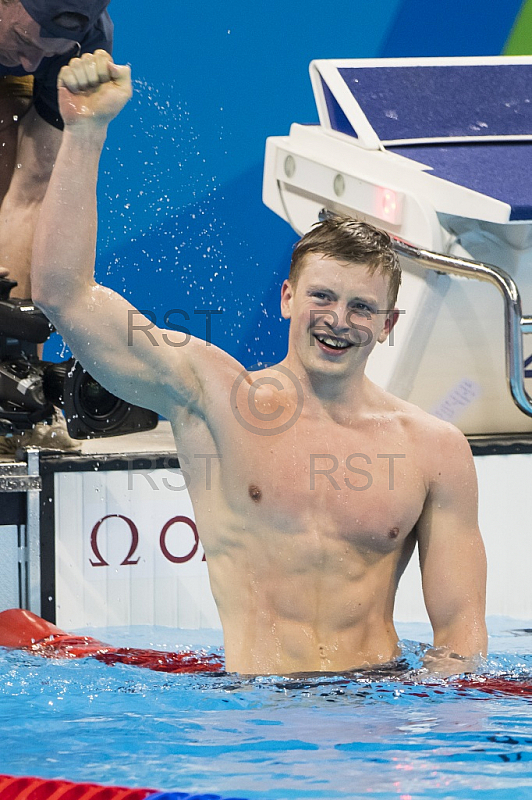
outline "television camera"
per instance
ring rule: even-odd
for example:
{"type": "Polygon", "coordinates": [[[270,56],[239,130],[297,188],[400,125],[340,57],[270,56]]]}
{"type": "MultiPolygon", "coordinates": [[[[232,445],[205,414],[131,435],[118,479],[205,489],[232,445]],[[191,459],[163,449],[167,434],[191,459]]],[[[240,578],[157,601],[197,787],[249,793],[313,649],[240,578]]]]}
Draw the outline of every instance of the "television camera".
{"type": "Polygon", "coordinates": [[[29,300],[9,297],[17,282],[0,277],[0,435],[17,434],[30,429],[38,422],[52,422],[54,406],[63,409],[69,435],[77,439],[104,437],[154,429],[159,419],[154,412],[129,404],[110,393],[87,373],[73,358],[58,364],[38,359],[37,347],[48,339],[54,329],[43,313],[29,300]]]}

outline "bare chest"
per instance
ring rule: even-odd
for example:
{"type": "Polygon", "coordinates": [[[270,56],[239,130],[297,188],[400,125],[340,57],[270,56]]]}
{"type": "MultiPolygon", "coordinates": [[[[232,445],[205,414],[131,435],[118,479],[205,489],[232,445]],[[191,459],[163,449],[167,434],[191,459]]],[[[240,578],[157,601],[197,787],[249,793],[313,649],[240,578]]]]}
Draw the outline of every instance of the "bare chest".
{"type": "Polygon", "coordinates": [[[336,541],[354,544],[357,549],[386,552],[395,549],[410,533],[421,513],[426,493],[420,461],[413,449],[406,446],[401,437],[389,432],[381,434],[373,430],[367,433],[354,432],[338,426],[321,427],[309,421],[303,420],[289,430],[274,436],[241,436],[238,448],[229,447],[223,459],[225,466],[220,478],[227,501],[237,513],[244,514],[251,524],[288,534],[315,533],[336,541]]]}

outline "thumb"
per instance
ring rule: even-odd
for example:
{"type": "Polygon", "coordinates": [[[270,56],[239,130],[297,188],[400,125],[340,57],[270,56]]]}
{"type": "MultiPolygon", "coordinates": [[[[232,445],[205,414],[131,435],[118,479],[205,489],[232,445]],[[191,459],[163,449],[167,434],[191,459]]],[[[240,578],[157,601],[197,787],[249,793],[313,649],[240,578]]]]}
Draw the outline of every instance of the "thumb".
{"type": "Polygon", "coordinates": [[[131,70],[129,66],[125,65],[118,65],[110,61],[108,65],[109,73],[111,80],[122,86],[125,86],[131,82],[131,70]]]}

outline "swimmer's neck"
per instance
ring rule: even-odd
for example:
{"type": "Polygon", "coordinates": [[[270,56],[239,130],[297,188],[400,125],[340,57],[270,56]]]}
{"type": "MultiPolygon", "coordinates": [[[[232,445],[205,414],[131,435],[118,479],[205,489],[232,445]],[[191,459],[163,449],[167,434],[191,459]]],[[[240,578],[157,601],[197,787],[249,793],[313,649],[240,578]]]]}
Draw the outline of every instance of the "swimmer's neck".
{"type": "Polygon", "coordinates": [[[373,385],[364,372],[364,364],[360,365],[360,369],[347,375],[333,375],[322,372],[312,372],[306,369],[297,358],[289,353],[279,364],[294,374],[299,381],[307,404],[315,403],[316,407],[322,408],[330,412],[335,412],[349,411],[350,416],[358,410],[362,412],[368,405],[373,385]]]}

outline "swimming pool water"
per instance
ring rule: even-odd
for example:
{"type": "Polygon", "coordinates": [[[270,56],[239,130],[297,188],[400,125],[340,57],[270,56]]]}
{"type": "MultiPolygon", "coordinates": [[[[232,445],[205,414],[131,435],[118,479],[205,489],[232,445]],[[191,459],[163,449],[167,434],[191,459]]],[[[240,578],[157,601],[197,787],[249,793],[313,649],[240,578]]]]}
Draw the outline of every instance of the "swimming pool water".
{"type": "MultiPolygon", "coordinates": [[[[258,800],[330,800],[368,798],[391,800],[445,799],[518,800],[532,797],[532,699],[520,697],[504,697],[432,687],[420,693],[419,687],[391,679],[361,680],[329,677],[302,681],[269,677],[243,681],[231,675],[167,675],[124,665],[109,666],[92,660],[56,661],[0,649],[0,773],[5,773],[192,792],[209,792],[258,800]]],[[[532,628],[532,623],[503,619],[490,620],[489,673],[532,676],[532,634],[510,632],[532,628]]],[[[115,644],[175,649],[185,646],[220,646],[219,633],[136,628],[127,630],[83,631],[115,644]]],[[[421,652],[414,642],[431,639],[425,625],[400,625],[406,656],[415,665],[421,652]]]]}

